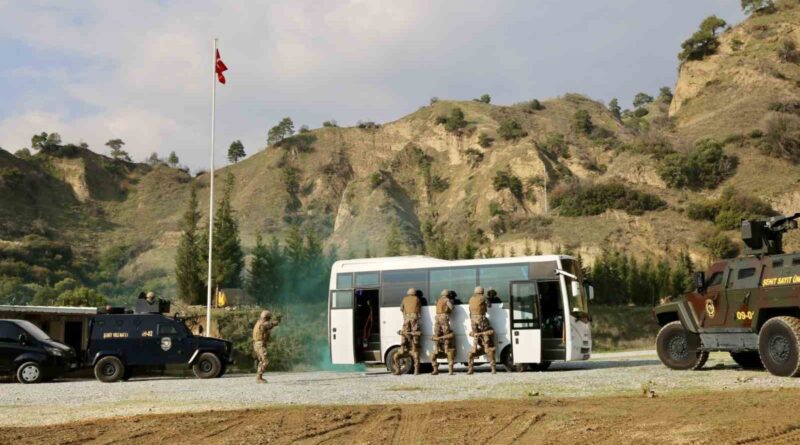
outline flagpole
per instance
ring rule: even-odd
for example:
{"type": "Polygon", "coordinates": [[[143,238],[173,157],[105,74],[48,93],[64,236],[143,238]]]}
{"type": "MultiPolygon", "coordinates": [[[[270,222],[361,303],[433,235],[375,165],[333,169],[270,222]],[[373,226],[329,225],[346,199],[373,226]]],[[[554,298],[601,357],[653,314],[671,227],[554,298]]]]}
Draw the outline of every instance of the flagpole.
{"type": "Polygon", "coordinates": [[[218,39],[214,38],[212,52],[212,91],[211,114],[211,144],[210,167],[210,183],[209,206],[209,212],[208,255],[208,270],[207,293],[207,303],[206,326],[205,335],[211,337],[211,314],[212,292],[212,272],[213,250],[213,229],[214,217],[213,213],[214,201],[214,178],[215,174],[214,159],[215,125],[215,109],[216,77],[216,62],[217,40],[218,39]]]}

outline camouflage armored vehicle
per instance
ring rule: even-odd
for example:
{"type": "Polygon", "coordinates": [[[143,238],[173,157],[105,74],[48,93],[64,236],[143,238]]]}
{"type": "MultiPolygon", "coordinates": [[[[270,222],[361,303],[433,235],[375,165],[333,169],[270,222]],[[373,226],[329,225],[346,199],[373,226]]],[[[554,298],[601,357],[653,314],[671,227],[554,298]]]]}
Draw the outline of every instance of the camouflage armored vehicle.
{"type": "Polygon", "coordinates": [[[728,351],[737,363],[747,369],[766,369],[775,376],[800,376],[800,253],[784,254],[782,247],[782,234],[790,229],[796,229],[800,212],[790,216],[773,217],[767,220],[743,221],[741,229],[745,250],[743,257],[717,262],[706,271],[695,273],[696,291],[669,300],[654,309],[658,322],[662,327],[657,337],[656,346],[660,360],[668,367],[674,369],[699,369],[704,365],[710,351],[728,351]]]}

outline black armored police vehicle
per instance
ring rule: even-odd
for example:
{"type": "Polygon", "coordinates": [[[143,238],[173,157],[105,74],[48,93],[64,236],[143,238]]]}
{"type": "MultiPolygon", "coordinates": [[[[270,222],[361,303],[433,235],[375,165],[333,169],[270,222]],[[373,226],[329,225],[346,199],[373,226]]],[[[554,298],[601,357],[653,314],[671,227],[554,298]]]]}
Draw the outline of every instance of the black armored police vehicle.
{"type": "Polygon", "coordinates": [[[159,299],[152,301],[140,298],[133,313],[120,309],[111,309],[106,313],[95,316],[91,322],[87,360],[94,369],[94,373],[97,379],[103,382],[112,382],[129,379],[132,375],[149,371],[163,371],[169,368],[192,368],[195,375],[200,379],[221,377],[232,362],[231,357],[232,347],[230,342],[215,338],[196,336],[187,328],[183,320],[177,316],[171,317],[164,315],[169,309],[169,302],[159,299]]]}

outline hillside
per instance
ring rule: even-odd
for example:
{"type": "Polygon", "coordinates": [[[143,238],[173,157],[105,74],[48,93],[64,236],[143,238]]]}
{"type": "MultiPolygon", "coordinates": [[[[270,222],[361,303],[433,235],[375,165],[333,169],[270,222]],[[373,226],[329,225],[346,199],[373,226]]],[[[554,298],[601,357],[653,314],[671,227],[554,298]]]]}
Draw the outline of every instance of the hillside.
{"type": "MultiPolygon", "coordinates": [[[[220,180],[229,172],[236,177],[233,205],[239,219],[243,244],[252,247],[256,234],[283,237],[294,222],[321,235],[327,247],[336,247],[342,257],[384,253],[391,233],[399,233],[406,253],[427,252],[441,256],[463,255],[476,248],[480,254],[569,251],[593,260],[605,246],[625,251],[636,257],[673,258],[684,249],[703,265],[712,258],[703,241],[719,227],[730,240],[738,237],[728,226],[686,214],[688,207],[718,199],[729,186],[746,196],[733,201],[746,207],[753,197],[759,197],[781,214],[799,210],[800,172],[790,151],[777,155],[769,148],[770,116],[777,114],[796,120],[800,102],[800,66],[777,56],[786,39],[800,40],[800,8],[783,8],[774,14],[757,15],[721,34],[718,54],[682,64],[671,102],[657,100],[646,106],[648,115],[616,117],[605,105],[577,94],[507,106],[470,101],[437,101],[395,121],[346,128],[326,127],[296,135],[216,172],[220,180]],[[680,164],[700,150],[697,141],[711,137],[723,146],[723,155],[708,161],[716,168],[698,183],[672,183],[665,166],[680,164]],[[588,112],[590,127],[582,128],[581,112],[588,112]],[[452,118],[455,108],[463,111],[464,122],[452,118]],[[549,199],[549,211],[545,212],[545,183],[549,199]]],[[[193,180],[199,185],[201,212],[207,212],[208,172],[196,178],[165,165],[152,166],[112,160],[82,147],[70,146],[69,150],[42,151],[26,160],[0,150],[0,238],[13,242],[34,233],[70,243],[78,256],[90,261],[114,250],[120,276],[130,285],[149,285],[172,293],[173,260],[180,233],[179,222],[193,180]]],[[[794,235],[788,245],[798,245],[794,235]]]]}

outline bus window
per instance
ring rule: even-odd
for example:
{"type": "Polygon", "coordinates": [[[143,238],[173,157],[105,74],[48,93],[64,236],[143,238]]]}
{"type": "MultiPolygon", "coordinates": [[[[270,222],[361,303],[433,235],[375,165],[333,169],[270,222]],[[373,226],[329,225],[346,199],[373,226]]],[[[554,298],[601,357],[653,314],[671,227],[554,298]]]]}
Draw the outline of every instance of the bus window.
{"type": "Polygon", "coordinates": [[[337,282],[336,289],[348,289],[353,287],[353,273],[338,273],[337,276],[337,282]]]}
{"type": "Polygon", "coordinates": [[[497,292],[497,296],[503,303],[508,303],[509,299],[509,283],[512,281],[523,281],[528,279],[529,268],[528,264],[518,264],[516,265],[484,266],[479,268],[479,285],[485,289],[492,288],[497,292]]]}
{"type": "Polygon", "coordinates": [[[353,291],[349,290],[336,290],[332,291],[331,302],[331,309],[351,309],[353,304],[353,291]]]}
{"type": "Polygon", "coordinates": [[[399,307],[403,298],[406,294],[407,288],[415,288],[420,292],[423,299],[423,303],[426,304],[425,298],[428,292],[428,269],[411,270],[384,271],[382,275],[382,284],[381,291],[382,307],[399,307]]]}
{"type": "Polygon", "coordinates": [[[380,283],[380,278],[378,272],[366,272],[362,273],[355,273],[355,287],[378,287],[380,283]]]}
{"type": "Polygon", "coordinates": [[[461,302],[466,302],[477,285],[477,268],[473,267],[431,269],[430,274],[430,291],[435,298],[444,289],[448,289],[455,294],[456,299],[461,302]]]}

